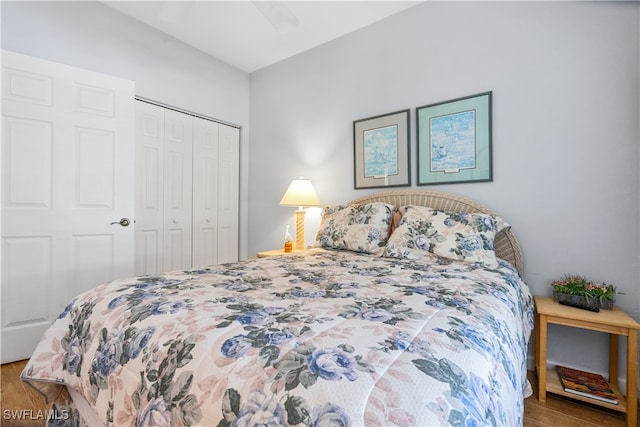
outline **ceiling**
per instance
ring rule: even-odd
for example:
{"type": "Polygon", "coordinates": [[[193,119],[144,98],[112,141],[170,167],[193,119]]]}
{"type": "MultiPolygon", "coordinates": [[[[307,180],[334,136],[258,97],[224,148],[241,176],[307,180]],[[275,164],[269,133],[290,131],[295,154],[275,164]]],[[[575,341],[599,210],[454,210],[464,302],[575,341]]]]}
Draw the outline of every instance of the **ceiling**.
{"type": "Polygon", "coordinates": [[[242,70],[249,73],[287,58],[356,30],[420,3],[420,1],[251,1],[246,0],[226,1],[116,1],[103,1],[103,3],[160,31],[242,70]]]}

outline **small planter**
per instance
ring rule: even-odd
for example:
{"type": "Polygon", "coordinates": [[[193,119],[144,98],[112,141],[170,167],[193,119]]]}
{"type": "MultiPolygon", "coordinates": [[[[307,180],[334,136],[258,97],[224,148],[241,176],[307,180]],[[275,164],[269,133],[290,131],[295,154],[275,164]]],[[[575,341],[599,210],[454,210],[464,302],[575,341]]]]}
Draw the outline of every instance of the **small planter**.
{"type": "Polygon", "coordinates": [[[553,300],[557,302],[562,301],[576,303],[586,304],[596,306],[602,309],[613,309],[614,303],[615,301],[608,299],[603,299],[602,302],[598,299],[594,298],[589,298],[579,295],[574,295],[562,293],[556,292],[558,291],[553,291],[553,300]]]}

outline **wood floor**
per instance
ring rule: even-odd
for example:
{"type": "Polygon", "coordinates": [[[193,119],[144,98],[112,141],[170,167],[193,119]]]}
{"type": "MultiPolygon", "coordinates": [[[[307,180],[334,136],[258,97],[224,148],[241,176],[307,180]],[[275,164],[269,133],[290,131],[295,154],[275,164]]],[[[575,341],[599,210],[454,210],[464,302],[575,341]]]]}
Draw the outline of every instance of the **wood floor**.
{"type": "MultiPolygon", "coordinates": [[[[596,407],[558,396],[547,394],[547,402],[541,402],[537,401],[537,394],[535,376],[534,372],[529,372],[529,378],[534,388],[534,395],[525,400],[525,418],[524,427],[552,426],[557,427],[622,427],[626,425],[624,416],[616,412],[612,412],[596,407]]],[[[34,427],[43,425],[42,421],[35,420],[19,421],[7,419],[7,410],[32,410],[34,415],[39,410],[45,411],[48,409],[40,395],[27,385],[20,381],[19,376],[27,361],[20,361],[1,366],[1,394],[0,407],[2,411],[2,417],[0,425],[14,427],[34,427]]]]}
{"type": "Polygon", "coordinates": [[[1,365],[0,380],[1,391],[0,406],[2,413],[0,421],[0,426],[19,427],[39,427],[44,425],[45,421],[38,419],[38,411],[45,411],[49,409],[41,395],[28,385],[19,379],[20,374],[27,361],[19,361],[12,363],[1,365]],[[18,411],[20,415],[11,416],[11,411],[18,411]],[[23,418],[20,420],[15,418],[23,418]]]}

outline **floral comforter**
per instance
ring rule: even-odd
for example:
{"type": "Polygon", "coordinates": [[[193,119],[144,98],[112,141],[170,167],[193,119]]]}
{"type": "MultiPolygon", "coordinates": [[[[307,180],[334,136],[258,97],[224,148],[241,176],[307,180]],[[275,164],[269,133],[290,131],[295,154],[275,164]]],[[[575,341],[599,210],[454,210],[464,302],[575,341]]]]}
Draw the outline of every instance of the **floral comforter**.
{"type": "Polygon", "coordinates": [[[63,384],[83,395],[106,425],[237,426],[263,425],[336,426],[522,425],[528,339],[533,325],[533,302],[528,289],[513,267],[501,261],[497,269],[485,269],[476,264],[436,264],[314,249],[301,254],[255,259],[198,270],[173,272],[153,277],[146,276],[106,283],[75,298],[48,330],[21,376],[54,400],[63,384]]]}

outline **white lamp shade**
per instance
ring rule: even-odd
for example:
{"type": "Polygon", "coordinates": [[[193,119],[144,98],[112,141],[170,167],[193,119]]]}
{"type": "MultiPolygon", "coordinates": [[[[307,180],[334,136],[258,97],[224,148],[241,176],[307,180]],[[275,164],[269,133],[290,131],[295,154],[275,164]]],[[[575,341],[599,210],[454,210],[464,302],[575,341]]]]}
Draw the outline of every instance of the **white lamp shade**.
{"type": "Polygon", "coordinates": [[[306,207],[320,206],[320,201],[310,180],[302,178],[293,180],[281,200],[279,205],[296,206],[308,206],[306,207]]]}

